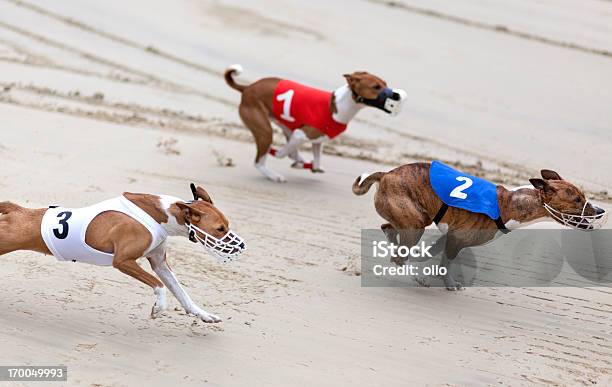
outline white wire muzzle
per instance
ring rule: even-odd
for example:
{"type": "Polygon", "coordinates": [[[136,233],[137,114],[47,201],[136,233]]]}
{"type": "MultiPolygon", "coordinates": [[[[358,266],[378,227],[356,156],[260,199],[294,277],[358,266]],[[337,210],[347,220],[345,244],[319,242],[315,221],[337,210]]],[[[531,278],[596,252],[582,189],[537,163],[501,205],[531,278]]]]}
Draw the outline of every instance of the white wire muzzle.
{"type": "Polygon", "coordinates": [[[592,205],[596,210],[598,209],[604,212],[602,212],[592,216],[584,215],[586,208],[589,203],[587,200],[580,215],[570,214],[564,213],[556,209],[545,203],[543,205],[552,218],[563,225],[584,231],[588,231],[600,229],[605,225],[608,216],[608,212],[600,207],[592,205]]]}
{"type": "Polygon", "coordinates": [[[190,240],[195,243],[199,242],[204,246],[207,251],[221,262],[225,263],[235,259],[246,250],[246,245],[243,239],[232,231],[230,229],[222,238],[217,238],[190,223],[187,224],[188,230],[188,235],[190,240]]]}

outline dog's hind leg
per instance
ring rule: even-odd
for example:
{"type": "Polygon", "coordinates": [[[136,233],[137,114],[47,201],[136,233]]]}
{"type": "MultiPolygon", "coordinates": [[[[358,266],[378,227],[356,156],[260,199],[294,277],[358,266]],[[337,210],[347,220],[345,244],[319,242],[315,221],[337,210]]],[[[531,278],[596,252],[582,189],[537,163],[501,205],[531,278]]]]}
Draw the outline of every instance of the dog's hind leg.
{"type": "Polygon", "coordinates": [[[399,243],[398,236],[398,232],[390,223],[386,223],[381,225],[381,229],[385,235],[386,238],[388,242],[397,244],[399,243]]]}
{"type": "MultiPolygon", "coordinates": [[[[399,238],[399,245],[404,247],[410,248],[416,245],[419,241],[424,233],[424,229],[402,229],[400,230],[395,230],[398,234],[399,238]]],[[[395,263],[399,265],[405,265],[407,258],[396,257],[394,260],[395,263]]]]}
{"type": "Polygon", "coordinates": [[[7,223],[2,221],[2,216],[4,216],[0,214],[0,255],[3,255],[16,250],[16,249],[11,247],[11,242],[7,238],[8,235],[10,235],[5,224],[5,223],[7,223]]]}
{"type": "Polygon", "coordinates": [[[273,140],[273,130],[265,109],[261,106],[254,106],[241,104],[239,110],[240,116],[243,122],[251,131],[256,142],[257,152],[255,160],[255,168],[267,178],[276,182],[285,182],[286,180],[283,176],[271,170],[266,167],[266,159],[273,140]]]}
{"type": "Polygon", "coordinates": [[[23,241],[19,240],[24,236],[18,233],[13,229],[12,224],[15,220],[15,214],[10,214],[21,207],[9,202],[2,202],[0,205],[0,255],[2,255],[20,249],[20,245],[23,241]]]}

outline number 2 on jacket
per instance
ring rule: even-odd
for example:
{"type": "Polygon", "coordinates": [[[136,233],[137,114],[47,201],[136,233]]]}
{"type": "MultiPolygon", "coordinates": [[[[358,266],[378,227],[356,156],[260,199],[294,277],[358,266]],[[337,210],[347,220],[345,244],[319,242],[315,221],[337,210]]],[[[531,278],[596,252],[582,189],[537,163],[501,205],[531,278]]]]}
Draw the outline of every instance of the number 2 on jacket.
{"type": "Polygon", "coordinates": [[[451,191],[450,196],[453,197],[461,199],[466,199],[468,195],[464,192],[463,191],[473,185],[473,180],[469,178],[464,176],[460,176],[455,179],[458,181],[463,181],[464,183],[458,186],[451,191]]]}

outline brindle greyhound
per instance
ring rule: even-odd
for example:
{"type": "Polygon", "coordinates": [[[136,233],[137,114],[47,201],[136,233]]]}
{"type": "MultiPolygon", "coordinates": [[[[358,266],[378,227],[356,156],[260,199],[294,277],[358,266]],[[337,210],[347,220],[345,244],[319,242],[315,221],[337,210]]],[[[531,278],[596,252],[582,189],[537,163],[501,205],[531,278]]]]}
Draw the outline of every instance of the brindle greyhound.
{"type": "Polygon", "coordinates": [[[233,76],[238,75],[243,71],[241,65],[232,65],[226,71],[224,76],[228,85],[241,93],[241,102],[239,108],[239,114],[246,127],[252,132],[257,148],[255,167],[267,178],[276,182],[286,181],[283,176],[267,168],[265,164],[268,152],[277,157],[289,156],[294,161],[292,168],[308,168],[314,173],[323,173],[320,162],[323,142],[327,141],[342,132],[360,109],[366,106],[376,107],[392,115],[399,114],[402,102],[406,97],[406,92],[399,89],[390,89],[384,80],[366,72],[355,72],[351,74],[344,74],[347,84],[331,92],[326,92],[275,77],[263,78],[247,86],[238,84],[234,81],[233,76]],[[287,143],[281,150],[272,149],[273,135],[271,120],[275,121],[283,130],[287,143]],[[308,141],[312,142],[313,162],[307,164],[298,152],[298,147],[308,141]]]}
{"type": "MultiPolygon", "coordinates": [[[[433,223],[435,218],[443,204],[432,188],[429,175],[430,163],[414,163],[399,167],[387,173],[381,172],[362,175],[355,180],[352,189],[355,195],[364,195],[375,182],[379,184],[374,200],[376,210],[381,217],[388,221],[380,227],[391,242],[399,241],[400,245],[413,246],[419,241],[426,227],[433,223]]],[[[560,177],[558,173],[550,170],[541,170],[541,178],[533,178],[528,181],[533,185],[510,190],[498,185],[496,189],[501,218],[505,228],[512,229],[552,218],[562,224],[581,229],[592,229],[602,226],[608,214],[604,210],[590,203],[580,189],[560,177]]],[[[500,226],[487,215],[476,213],[450,206],[437,225],[443,232],[447,232],[445,250],[441,264],[445,266],[465,247],[481,245],[493,239],[500,226]]],[[[462,287],[448,274],[443,277],[447,289],[456,290],[462,287]]],[[[405,262],[400,259],[394,262],[401,265],[405,262]]]]}
{"type": "Polygon", "coordinates": [[[204,310],[195,304],[180,284],[166,261],[166,236],[187,236],[194,242],[201,242],[209,253],[223,260],[231,259],[244,251],[245,243],[230,230],[228,221],[221,211],[216,208],[205,189],[192,185],[194,200],[184,201],[170,196],[145,194],[125,193],[120,197],[81,209],[49,208],[29,209],[10,202],[0,202],[0,255],[19,250],[28,250],[55,256],[61,260],[81,261],[104,266],[109,265],[151,287],[157,297],[150,316],[155,317],[167,309],[166,287],[174,294],[188,314],[193,315],[208,323],[221,322],[220,318],[204,310]],[[136,260],[145,255],[158,278],[140,267],[136,260]]]}

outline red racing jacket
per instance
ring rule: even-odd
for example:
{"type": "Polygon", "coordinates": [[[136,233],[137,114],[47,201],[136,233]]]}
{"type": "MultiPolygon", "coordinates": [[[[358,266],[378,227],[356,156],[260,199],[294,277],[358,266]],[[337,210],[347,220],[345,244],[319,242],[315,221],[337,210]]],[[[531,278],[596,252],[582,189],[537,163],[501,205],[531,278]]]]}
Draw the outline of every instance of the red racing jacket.
{"type": "Polygon", "coordinates": [[[347,124],[336,122],[333,118],[330,110],[332,94],[333,93],[313,88],[288,80],[281,80],[276,87],[273,96],[272,114],[277,121],[292,131],[303,126],[311,126],[321,131],[331,139],[337,136],[347,129],[347,124]]]}

